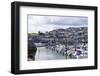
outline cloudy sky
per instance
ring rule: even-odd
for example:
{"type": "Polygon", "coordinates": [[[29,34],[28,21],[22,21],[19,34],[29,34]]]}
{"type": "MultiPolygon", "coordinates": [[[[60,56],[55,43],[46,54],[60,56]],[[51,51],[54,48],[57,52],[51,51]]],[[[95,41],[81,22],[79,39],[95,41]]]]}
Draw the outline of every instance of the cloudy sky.
{"type": "Polygon", "coordinates": [[[28,15],[28,33],[34,33],[32,32],[37,33],[39,31],[43,32],[50,31],[55,29],[64,28],[64,29],[70,27],[83,27],[88,25],[88,18],[86,17],[70,16],[49,16],[35,15],[28,15]]]}

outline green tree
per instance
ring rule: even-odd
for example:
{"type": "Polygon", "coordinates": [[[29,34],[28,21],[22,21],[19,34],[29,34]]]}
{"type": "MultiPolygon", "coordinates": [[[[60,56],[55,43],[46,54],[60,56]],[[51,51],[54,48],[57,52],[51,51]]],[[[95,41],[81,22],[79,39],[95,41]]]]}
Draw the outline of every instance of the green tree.
{"type": "Polygon", "coordinates": [[[37,49],[35,45],[28,45],[28,58],[33,59],[31,60],[35,60],[35,56],[37,49]]]}

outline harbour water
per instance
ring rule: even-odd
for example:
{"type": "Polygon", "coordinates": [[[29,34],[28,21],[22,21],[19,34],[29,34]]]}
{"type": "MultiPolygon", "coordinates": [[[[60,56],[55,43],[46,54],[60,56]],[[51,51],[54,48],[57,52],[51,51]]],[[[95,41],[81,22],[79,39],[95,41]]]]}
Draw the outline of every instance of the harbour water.
{"type": "Polygon", "coordinates": [[[48,49],[45,47],[38,47],[37,50],[35,58],[36,61],[41,60],[53,60],[62,59],[66,59],[64,55],[60,55],[62,54],[55,52],[57,51],[53,51],[49,49],[48,49]]]}

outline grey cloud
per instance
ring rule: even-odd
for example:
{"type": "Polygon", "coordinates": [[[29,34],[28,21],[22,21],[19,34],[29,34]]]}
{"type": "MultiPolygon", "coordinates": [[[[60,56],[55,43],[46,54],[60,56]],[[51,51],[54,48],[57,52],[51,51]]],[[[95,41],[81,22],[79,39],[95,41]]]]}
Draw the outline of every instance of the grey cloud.
{"type": "Polygon", "coordinates": [[[88,23],[88,17],[84,17],[80,16],[81,17],[75,16],[49,16],[35,15],[28,15],[28,31],[31,32],[36,32],[41,31],[45,32],[47,30],[51,30],[59,28],[63,28],[74,27],[82,27],[80,26],[84,27],[83,26],[87,27],[88,23]]]}

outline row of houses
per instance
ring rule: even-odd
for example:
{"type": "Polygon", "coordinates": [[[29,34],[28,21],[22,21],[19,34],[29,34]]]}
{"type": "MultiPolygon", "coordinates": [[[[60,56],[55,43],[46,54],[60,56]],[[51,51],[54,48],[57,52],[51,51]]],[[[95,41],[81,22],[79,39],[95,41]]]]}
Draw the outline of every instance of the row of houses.
{"type": "Polygon", "coordinates": [[[33,37],[28,36],[29,38],[27,39],[32,41],[30,42],[37,43],[44,43],[46,45],[53,46],[54,45],[61,44],[67,46],[75,45],[84,44],[84,45],[87,44],[88,40],[88,34],[87,29],[89,28],[85,27],[79,27],[75,28],[73,27],[69,27],[71,28],[63,29],[57,29],[44,33],[39,32],[38,35],[32,36],[33,37]]]}

